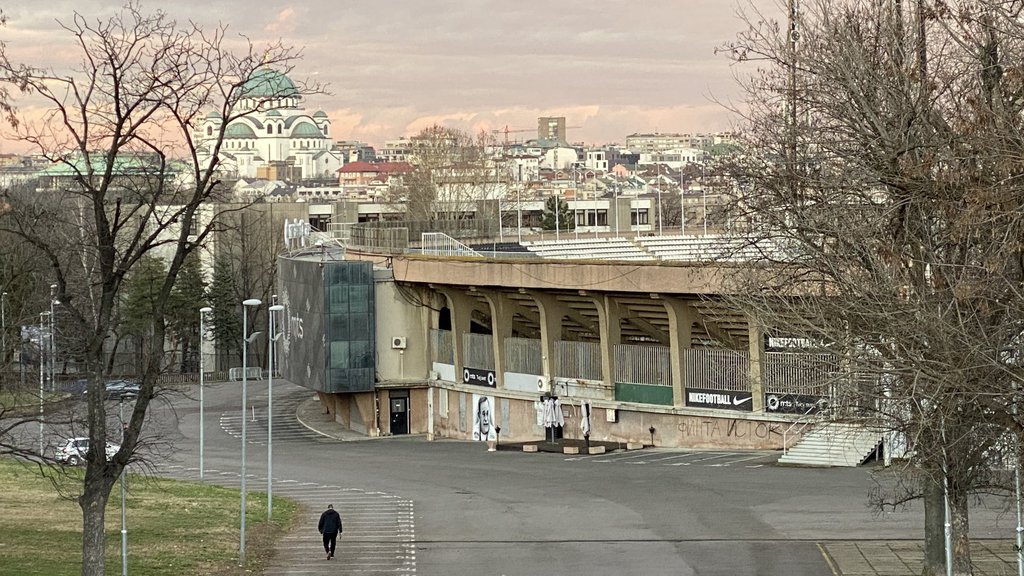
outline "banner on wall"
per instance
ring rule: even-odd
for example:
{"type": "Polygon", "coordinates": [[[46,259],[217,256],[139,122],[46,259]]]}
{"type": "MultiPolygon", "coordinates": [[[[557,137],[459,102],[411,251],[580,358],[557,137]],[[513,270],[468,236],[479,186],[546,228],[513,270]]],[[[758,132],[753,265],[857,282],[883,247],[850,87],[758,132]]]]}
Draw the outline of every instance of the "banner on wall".
{"type": "Polygon", "coordinates": [[[752,411],[752,391],[739,391],[687,388],[686,393],[686,405],[690,407],[722,409],[741,411],[752,411]]]}
{"type": "Polygon", "coordinates": [[[463,375],[463,383],[491,387],[496,387],[496,378],[494,370],[489,370],[470,368],[464,368],[463,375]]]}
{"type": "Polygon", "coordinates": [[[765,394],[765,412],[793,414],[816,413],[827,407],[827,400],[821,396],[798,394],[765,394]]]}

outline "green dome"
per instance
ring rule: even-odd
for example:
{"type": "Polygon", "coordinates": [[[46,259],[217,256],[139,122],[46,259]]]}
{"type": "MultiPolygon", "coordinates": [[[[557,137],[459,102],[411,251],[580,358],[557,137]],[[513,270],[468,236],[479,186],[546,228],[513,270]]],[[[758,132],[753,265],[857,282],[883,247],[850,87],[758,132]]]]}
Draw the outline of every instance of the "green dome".
{"type": "Polygon", "coordinates": [[[266,114],[267,117],[280,117],[282,116],[280,112],[275,109],[271,109],[273,110],[269,110],[266,114]]]}
{"type": "Polygon", "coordinates": [[[313,137],[320,138],[324,137],[322,131],[314,125],[308,122],[299,122],[293,129],[291,133],[291,137],[313,137]]]}
{"type": "Polygon", "coordinates": [[[299,95],[297,88],[289,78],[280,72],[267,68],[262,68],[255,71],[251,77],[245,82],[241,89],[241,96],[251,98],[275,98],[294,97],[299,95]]]}
{"type": "Polygon", "coordinates": [[[328,118],[328,116],[323,110],[319,110],[313,114],[313,118],[319,119],[320,118],[328,118]]]}
{"type": "Polygon", "coordinates": [[[207,119],[217,119],[222,118],[222,116],[218,111],[214,110],[209,112],[206,116],[207,119]]]}
{"type": "Polygon", "coordinates": [[[226,138],[256,138],[256,135],[252,128],[247,124],[243,122],[237,122],[229,125],[225,131],[224,136],[226,138]]]}

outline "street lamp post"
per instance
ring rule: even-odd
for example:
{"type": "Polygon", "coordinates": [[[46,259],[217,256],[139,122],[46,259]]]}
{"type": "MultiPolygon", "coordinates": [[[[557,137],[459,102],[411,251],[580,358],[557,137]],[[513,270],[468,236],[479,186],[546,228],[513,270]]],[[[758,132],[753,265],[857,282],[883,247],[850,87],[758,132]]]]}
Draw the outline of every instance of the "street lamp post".
{"type": "Polygon", "coordinates": [[[43,339],[46,326],[46,318],[50,312],[41,312],[39,316],[39,355],[40,369],[39,392],[39,454],[42,458],[44,451],[44,398],[45,364],[43,339]]]}
{"type": "Polygon", "coordinates": [[[273,415],[272,411],[274,367],[275,353],[275,342],[281,336],[276,330],[276,313],[284,311],[284,306],[279,304],[275,304],[269,307],[269,334],[270,346],[268,380],[268,427],[267,472],[267,515],[268,521],[272,516],[272,431],[273,415]]]}
{"type": "Polygon", "coordinates": [[[199,310],[200,314],[199,349],[199,378],[200,406],[199,455],[199,472],[200,480],[204,481],[204,448],[205,444],[204,433],[205,428],[204,419],[204,358],[203,343],[205,339],[205,330],[204,321],[206,314],[211,313],[213,308],[208,307],[204,307],[199,310]]]}
{"type": "Polygon", "coordinates": [[[55,306],[61,303],[56,298],[57,284],[51,284],[50,287],[51,296],[50,301],[50,313],[49,320],[50,324],[49,337],[49,384],[51,391],[56,391],[55,378],[55,361],[56,353],[55,332],[56,328],[55,319],[55,306]]]}
{"type": "Polygon", "coordinates": [[[6,333],[7,335],[6,314],[6,301],[8,293],[3,291],[0,295],[0,324],[2,324],[2,344],[2,350],[0,350],[0,364],[5,364],[8,351],[7,346],[6,333]]]}
{"type": "Polygon", "coordinates": [[[522,243],[522,202],[521,193],[523,185],[522,174],[522,164],[517,161],[518,170],[517,193],[517,242],[522,243]]]}
{"type": "MultiPolygon", "coordinates": [[[[120,482],[121,520],[122,575],[127,576],[128,572],[127,553],[127,536],[126,513],[126,475],[127,465],[121,471],[120,482]]],[[[126,397],[122,394],[119,400],[119,416],[121,424],[121,444],[123,447],[126,428],[123,413],[123,405],[126,397]]]]}
{"type": "MultiPolygon", "coordinates": [[[[241,437],[241,491],[240,540],[240,565],[245,566],[245,551],[246,501],[246,450],[247,434],[246,419],[247,397],[247,349],[250,338],[248,333],[247,308],[261,305],[260,299],[248,299],[242,302],[243,306],[242,378],[242,394],[241,417],[242,424],[241,437]]],[[[252,339],[256,337],[259,333],[252,333],[252,339]]]]}
{"type": "Polygon", "coordinates": [[[703,231],[705,238],[708,232],[707,203],[706,175],[705,172],[705,160],[707,159],[702,158],[701,167],[701,187],[703,203],[703,231]]]}

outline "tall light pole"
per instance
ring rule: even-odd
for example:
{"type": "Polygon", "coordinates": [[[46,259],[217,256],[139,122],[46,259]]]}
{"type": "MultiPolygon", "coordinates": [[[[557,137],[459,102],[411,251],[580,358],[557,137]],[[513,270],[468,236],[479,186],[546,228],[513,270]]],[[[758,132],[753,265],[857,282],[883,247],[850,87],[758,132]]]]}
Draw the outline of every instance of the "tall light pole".
{"type": "Polygon", "coordinates": [[[275,304],[269,307],[269,334],[270,346],[268,380],[268,433],[267,466],[267,515],[268,521],[272,516],[272,429],[273,415],[272,411],[274,367],[275,353],[275,342],[281,336],[276,330],[276,313],[284,310],[284,306],[279,304],[275,304]]]}
{"type": "Polygon", "coordinates": [[[41,312],[39,316],[39,360],[40,364],[39,397],[39,455],[43,457],[44,445],[44,385],[46,368],[46,361],[44,355],[44,334],[46,329],[47,317],[50,313],[48,312],[41,312]]]}
{"type": "Polygon", "coordinates": [[[660,178],[660,162],[656,163],[657,169],[657,207],[658,229],[658,234],[662,235],[662,194],[660,178]]]}
{"type": "MultiPolygon", "coordinates": [[[[247,434],[246,419],[247,397],[247,348],[250,338],[248,333],[247,308],[261,305],[260,299],[248,299],[242,302],[243,310],[242,375],[242,394],[241,417],[242,422],[241,441],[241,488],[240,551],[240,565],[245,566],[245,551],[246,501],[246,450],[247,434]]],[[[258,332],[251,335],[253,340],[257,336],[258,332]]]]}
{"type": "Polygon", "coordinates": [[[518,172],[517,193],[517,240],[521,245],[522,239],[522,201],[521,194],[523,185],[522,174],[522,166],[521,161],[517,161],[518,172]]]}
{"type": "Polygon", "coordinates": [[[211,307],[204,307],[199,310],[200,314],[199,347],[199,372],[200,412],[199,449],[199,472],[200,480],[204,481],[204,448],[205,444],[204,435],[205,428],[204,419],[204,358],[203,343],[205,339],[205,329],[204,322],[205,316],[213,311],[211,307]]]}
{"type": "Polygon", "coordinates": [[[56,391],[55,380],[55,360],[56,354],[55,331],[56,327],[55,320],[55,306],[61,303],[56,298],[57,284],[50,284],[50,291],[51,295],[50,302],[50,315],[49,319],[50,323],[49,338],[49,383],[51,391],[56,391]]]}
{"type": "MultiPolygon", "coordinates": [[[[126,513],[126,475],[127,465],[121,470],[120,483],[121,518],[122,576],[127,576],[128,572],[127,551],[127,536],[126,513]]],[[[123,405],[126,397],[123,393],[119,399],[119,415],[121,426],[121,444],[124,445],[124,437],[126,430],[123,413],[123,405]]]]}
{"type": "Polygon", "coordinates": [[[2,350],[0,350],[0,364],[4,364],[6,367],[6,357],[8,352],[7,347],[6,335],[7,331],[6,318],[6,301],[8,293],[3,291],[0,295],[0,324],[2,324],[2,350]]]}
{"type": "Polygon", "coordinates": [[[706,237],[708,232],[707,229],[708,225],[707,210],[707,192],[706,185],[705,164],[706,158],[702,158],[701,167],[701,187],[703,202],[703,228],[704,236],[706,237]]]}

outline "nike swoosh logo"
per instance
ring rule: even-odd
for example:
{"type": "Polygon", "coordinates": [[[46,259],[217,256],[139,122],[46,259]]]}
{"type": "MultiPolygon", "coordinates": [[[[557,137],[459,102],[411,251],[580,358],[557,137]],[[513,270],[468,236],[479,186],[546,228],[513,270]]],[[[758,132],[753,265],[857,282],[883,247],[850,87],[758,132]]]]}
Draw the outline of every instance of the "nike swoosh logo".
{"type": "Polygon", "coordinates": [[[737,406],[752,400],[752,395],[751,397],[741,398],[734,398],[732,401],[733,405],[737,406]]]}

